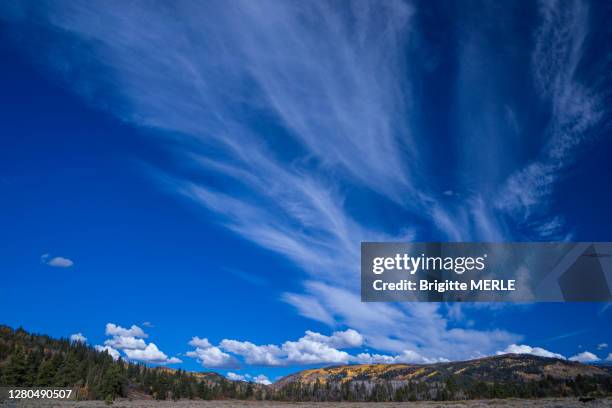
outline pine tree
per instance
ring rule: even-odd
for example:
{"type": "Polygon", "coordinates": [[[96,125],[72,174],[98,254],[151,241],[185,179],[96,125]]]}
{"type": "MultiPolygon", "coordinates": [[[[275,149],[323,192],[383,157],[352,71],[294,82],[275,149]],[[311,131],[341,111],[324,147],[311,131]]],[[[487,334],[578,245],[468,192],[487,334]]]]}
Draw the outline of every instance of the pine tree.
{"type": "Polygon", "coordinates": [[[114,398],[118,396],[125,396],[125,390],[127,383],[127,381],[122,372],[120,366],[116,364],[111,364],[113,365],[108,366],[103,375],[100,390],[103,396],[110,395],[114,398]]]}
{"type": "Polygon", "coordinates": [[[27,369],[26,356],[23,348],[18,346],[14,349],[4,370],[4,374],[3,384],[11,386],[23,386],[27,378],[27,369]]]}

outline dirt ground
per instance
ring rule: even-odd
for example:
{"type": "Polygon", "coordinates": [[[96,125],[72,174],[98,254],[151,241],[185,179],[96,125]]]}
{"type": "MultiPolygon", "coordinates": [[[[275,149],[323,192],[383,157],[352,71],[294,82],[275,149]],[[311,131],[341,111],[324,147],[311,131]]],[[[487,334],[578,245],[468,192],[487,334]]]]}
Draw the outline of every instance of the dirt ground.
{"type": "MultiPolygon", "coordinates": [[[[305,408],[309,407],[328,408],[350,408],[373,407],[384,408],[401,407],[424,408],[478,408],[482,407],[513,408],[525,407],[530,408],[549,408],[572,407],[588,408],[605,407],[612,407],[612,399],[599,400],[583,403],[575,399],[553,399],[525,400],[516,399],[512,400],[488,400],[444,402],[368,403],[350,403],[346,402],[338,403],[331,402],[327,403],[297,403],[238,401],[229,400],[223,401],[165,401],[143,400],[132,401],[124,400],[116,400],[111,408],[229,408],[233,407],[246,408],[305,408]]],[[[49,408],[109,408],[103,401],[30,401],[11,402],[7,401],[0,403],[0,407],[49,408]]]]}

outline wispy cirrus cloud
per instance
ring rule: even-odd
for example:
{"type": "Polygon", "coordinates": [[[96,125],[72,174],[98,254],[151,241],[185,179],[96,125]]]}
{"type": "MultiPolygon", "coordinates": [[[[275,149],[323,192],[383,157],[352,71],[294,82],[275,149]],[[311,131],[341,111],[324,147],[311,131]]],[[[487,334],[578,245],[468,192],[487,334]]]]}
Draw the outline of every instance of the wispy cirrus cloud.
{"type": "Polygon", "coordinates": [[[550,120],[545,131],[546,139],[538,156],[508,178],[496,203],[497,207],[509,213],[514,219],[532,228],[536,235],[546,239],[567,237],[561,216],[556,215],[550,216],[546,214],[555,183],[575,158],[582,145],[597,136],[596,128],[607,110],[600,96],[610,91],[599,89],[598,81],[579,78],[578,69],[583,59],[586,38],[589,32],[589,7],[584,1],[576,0],[563,5],[555,1],[546,0],[539,3],[541,22],[536,34],[534,47],[531,57],[531,64],[535,88],[550,112],[550,120]]]}

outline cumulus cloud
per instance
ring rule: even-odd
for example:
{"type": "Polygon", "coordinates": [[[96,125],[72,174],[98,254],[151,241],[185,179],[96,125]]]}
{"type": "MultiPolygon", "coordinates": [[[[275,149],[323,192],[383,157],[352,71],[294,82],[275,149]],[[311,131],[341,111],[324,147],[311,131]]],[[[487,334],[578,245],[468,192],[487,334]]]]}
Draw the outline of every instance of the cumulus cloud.
{"type": "Polygon", "coordinates": [[[605,361],[610,362],[612,362],[612,353],[609,353],[605,361]]]}
{"type": "Polygon", "coordinates": [[[162,364],[170,364],[181,363],[182,361],[175,357],[168,358],[166,354],[159,350],[155,344],[151,342],[143,349],[123,349],[123,351],[127,356],[131,360],[151,363],[162,364]]]}
{"type": "Polygon", "coordinates": [[[409,350],[405,350],[400,354],[395,356],[378,354],[361,353],[356,356],[351,358],[351,362],[362,364],[396,364],[400,363],[411,364],[428,364],[440,362],[445,362],[450,361],[444,358],[438,358],[434,359],[425,357],[415,351],[409,350]]]}
{"type": "Polygon", "coordinates": [[[567,359],[563,355],[555,353],[539,347],[534,347],[527,345],[522,345],[512,344],[502,351],[497,352],[498,355],[507,354],[528,354],[543,357],[563,359],[567,359]]]}
{"type": "Polygon", "coordinates": [[[148,336],[141,328],[135,325],[132,325],[131,328],[127,329],[112,323],[107,323],[105,333],[109,336],[133,337],[138,338],[147,338],[148,336]]]}
{"type": "Polygon", "coordinates": [[[296,341],[287,341],[280,345],[257,345],[250,342],[224,339],[220,344],[220,348],[244,358],[246,363],[256,365],[276,366],[287,365],[301,365],[331,363],[348,363],[352,357],[347,353],[338,349],[345,348],[358,347],[363,344],[363,337],[357,331],[351,329],[344,331],[334,332],[330,337],[311,331],[307,331],[304,336],[296,341]]]}
{"type": "Polygon", "coordinates": [[[241,357],[246,364],[264,366],[278,366],[301,365],[331,364],[368,363],[430,363],[448,361],[444,358],[428,358],[412,350],[404,350],[396,355],[388,355],[361,353],[353,355],[341,349],[354,348],[363,346],[364,342],[363,336],[355,330],[350,329],[343,331],[336,331],[329,336],[311,331],[306,331],[304,336],[295,341],[287,341],[279,345],[272,344],[264,345],[257,345],[251,342],[223,339],[217,348],[206,339],[194,338],[189,344],[197,348],[186,355],[202,360],[203,351],[215,350],[215,355],[225,354],[219,362],[215,361],[203,365],[213,367],[217,364],[223,364],[232,357],[228,353],[241,357]]]}
{"type": "Polygon", "coordinates": [[[51,267],[66,268],[70,267],[74,265],[74,263],[71,259],[59,256],[52,257],[47,253],[41,256],[41,262],[51,267]]]}
{"type": "Polygon", "coordinates": [[[246,381],[246,376],[244,375],[237,374],[232,372],[228,372],[226,375],[226,376],[229,380],[236,381],[246,381]]]}
{"type": "Polygon", "coordinates": [[[353,329],[349,329],[345,331],[339,331],[333,332],[331,336],[327,336],[307,330],[303,339],[325,344],[331,347],[338,348],[345,348],[358,347],[362,346],[364,340],[362,335],[353,329]]]}
{"type": "Polygon", "coordinates": [[[96,349],[108,351],[114,358],[119,356],[119,350],[122,351],[129,360],[163,365],[181,363],[182,361],[175,357],[170,357],[158,349],[157,345],[153,343],[147,343],[144,339],[149,337],[140,327],[133,325],[128,329],[113,323],[107,323],[105,329],[105,334],[111,337],[104,342],[104,346],[96,345],[96,349]]]}
{"type": "Polygon", "coordinates": [[[87,339],[82,333],[78,332],[80,333],[72,334],[70,337],[70,341],[73,342],[87,343],[87,339]]]}
{"type": "Polygon", "coordinates": [[[120,352],[116,350],[111,347],[107,346],[96,345],[95,348],[98,351],[103,352],[107,352],[114,360],[118,360],[120,356],[120,352]]]}
{"type": "Polygon", "coordinates": [[[577,354],[569,358],[569,360],[578,362],[583,363],[588,363],[600,361],[600,359],[594,354],[590,352],[586,351],[577,354]]]}
{"type": "Polygon", "coordinates": [[[248,341],[241,341],[225,339],[220,342],[220,347],[225,350],[243,357],[248,364],[274,366],[280,365],[282,364],[279,358],[282,354],[281,348],[275,345],[256,345],[248,341]]]}
{"type": "Polygon", "coordinates": [[[137,338],[129,336],[113,336],[112,338],[105,341],[104,344],[117,349],[121,349],[142,350],[147,347],[146,342],[142,339],[137,338]]]}
{"type": "Polygon", "coordinates": [[[268,377],[262,374],[259,375],[254,377],[253,379],[255,383],[266,385],[270,385],[271,383],[271,382],[268,378],[268,377]]]}
{"type": "Polygon", "coordinates": [[[214,346],[205,338],[193,337],[189,344],[196,349],[186,353],[187,356],[194,358],[204,367],[217,368],[234,368],[238,366],[238,363],[236,359],[228,354],[223,352],[219,347],[214,346]]]}
{"type": "Polygon", "coordinates": [[[607,348],[608,346],[608,344],[606,343],[601,343],[597,345],[597,350],[601,350],[607,348]]]}

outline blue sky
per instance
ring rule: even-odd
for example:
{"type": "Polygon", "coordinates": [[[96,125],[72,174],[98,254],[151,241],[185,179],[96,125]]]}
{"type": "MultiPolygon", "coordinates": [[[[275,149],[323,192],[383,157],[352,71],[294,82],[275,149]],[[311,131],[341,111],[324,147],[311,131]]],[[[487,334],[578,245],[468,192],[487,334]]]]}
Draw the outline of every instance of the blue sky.
{"type": "Polygon", "coordinates": [[[362,304],[359,299],[359,242],[364,240],[475,241],[612,241],[612,193],[606,176],[612,171],[610,128],[610,4],[574,1],[509,4],[426,2],[231,2],[86,2],[6,2],[0,5],[0,249],[3,284],[0,288],[0,321],[58,337],[81,333],[89,342],[136,361],[271,379],[313,365],[376,361],[422,362],[464,359],[508,351],[604,360],[610,355],[612,310],[604,304],[459,305],[431,304],[362,304]]]}

